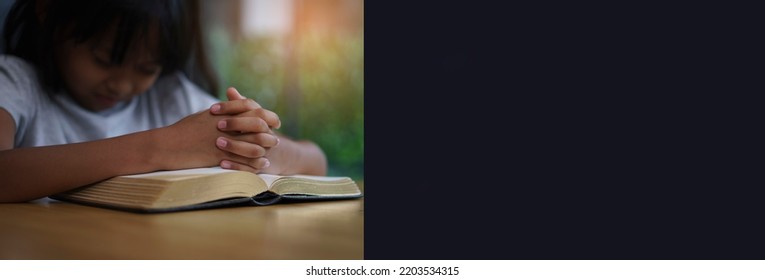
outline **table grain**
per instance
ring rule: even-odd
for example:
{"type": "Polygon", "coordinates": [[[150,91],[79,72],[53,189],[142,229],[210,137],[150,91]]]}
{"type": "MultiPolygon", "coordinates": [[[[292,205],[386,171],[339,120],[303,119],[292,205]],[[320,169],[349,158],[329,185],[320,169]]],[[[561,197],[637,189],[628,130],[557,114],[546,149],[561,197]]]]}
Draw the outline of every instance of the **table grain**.
{"type": "Polygon", "coordinates": [[[152,214],[141,214],[74,204],[45,198],[26,203],[0,204],[0,259],[76,259],[80,260],[103,259],[341,259],[363,259],[364,199],[279,204],[267,206],[251,206],[152,214]]]}

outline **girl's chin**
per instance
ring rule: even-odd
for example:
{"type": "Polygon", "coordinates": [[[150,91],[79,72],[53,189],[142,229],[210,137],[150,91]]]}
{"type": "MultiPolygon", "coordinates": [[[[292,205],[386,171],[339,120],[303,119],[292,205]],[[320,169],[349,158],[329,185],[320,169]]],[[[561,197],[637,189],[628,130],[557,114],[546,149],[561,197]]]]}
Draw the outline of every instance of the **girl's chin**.
{"type": "Polygon", "coordinates": [[[114,107],[116,104],[116,102],[91,102],[87,104],[81,103],[80,105],[85,109],[92,112],[99,112],[107,110],[114,107]]]}

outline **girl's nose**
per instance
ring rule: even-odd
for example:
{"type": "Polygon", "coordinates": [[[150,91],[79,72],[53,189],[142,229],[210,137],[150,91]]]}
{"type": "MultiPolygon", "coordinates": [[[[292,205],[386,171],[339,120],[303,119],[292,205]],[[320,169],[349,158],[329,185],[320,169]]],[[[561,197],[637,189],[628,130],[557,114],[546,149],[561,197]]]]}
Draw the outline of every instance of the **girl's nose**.
{"type": "Polygon", "coordinates": [[[133,89],[133,85],[131,79],[128,74],[127,74],[122,71],[118,71],[108,79],[106,85],[110,95],[117,96],[125,96],[130,94],[133,89]]]}

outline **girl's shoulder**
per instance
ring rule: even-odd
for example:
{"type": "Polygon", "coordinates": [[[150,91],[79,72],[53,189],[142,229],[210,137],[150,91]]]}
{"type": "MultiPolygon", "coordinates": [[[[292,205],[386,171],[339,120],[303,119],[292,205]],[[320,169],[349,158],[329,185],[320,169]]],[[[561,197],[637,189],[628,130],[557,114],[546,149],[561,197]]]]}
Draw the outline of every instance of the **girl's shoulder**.
{"type": "Polygon", "coordinates": [[[32,133],[30,128],[39,128],[38,121],[49,122],[50,118],[38,118],[40,112],[50,112],[51,101],[43,87],[40,83],[34,66],[28,62],[18,57],[7,55],[0,55],[0,108],[9,113],[16,125],[15,146],[18,147],[22,146],[22,141],[29,138],[32,133]]]}
{"type": "Polygon", "coordinates": [[[19,57],[12,55],[4,54],[0,54],[0,64],[22,64],[31,65],[27,61],[19,57]]]}
{"type": "Polygon", "coordinates": [[[12,92],[13,93],[26,93],[24,94],[13,94],[10,96],[5,95],[9,98],[33,98],[41,95],[45,95],[45,91],[38,78],[36,69],[32,64],[25,60],[15,56],[7,55],[0,55],[0,89],[4,93],[12,92]]]}
{"type": "Polygon", "coordinates": [[[8,78],[27,77],[32,77],[36,78],[37,74],[33,65],[27,61],[21,58],[14,56],[10,55],[0,54],[0,68],[3,71],[0,71],[0,75],[7,76],[8,78]]]}

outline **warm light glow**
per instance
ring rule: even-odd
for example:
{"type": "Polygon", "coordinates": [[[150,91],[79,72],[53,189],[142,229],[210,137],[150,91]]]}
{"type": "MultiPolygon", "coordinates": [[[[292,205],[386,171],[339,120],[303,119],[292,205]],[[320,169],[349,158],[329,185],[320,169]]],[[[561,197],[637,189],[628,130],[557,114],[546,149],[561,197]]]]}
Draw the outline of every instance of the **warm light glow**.
{"type": "Polygon", "coordinates": [[[281,0],[277,1],[269,0],[245,0],[241,2],[243,6],[242,13],[242,27],[244,36],[257,36],[280,35],[288,33],[292,27],[293,0],[281,0]]]}

